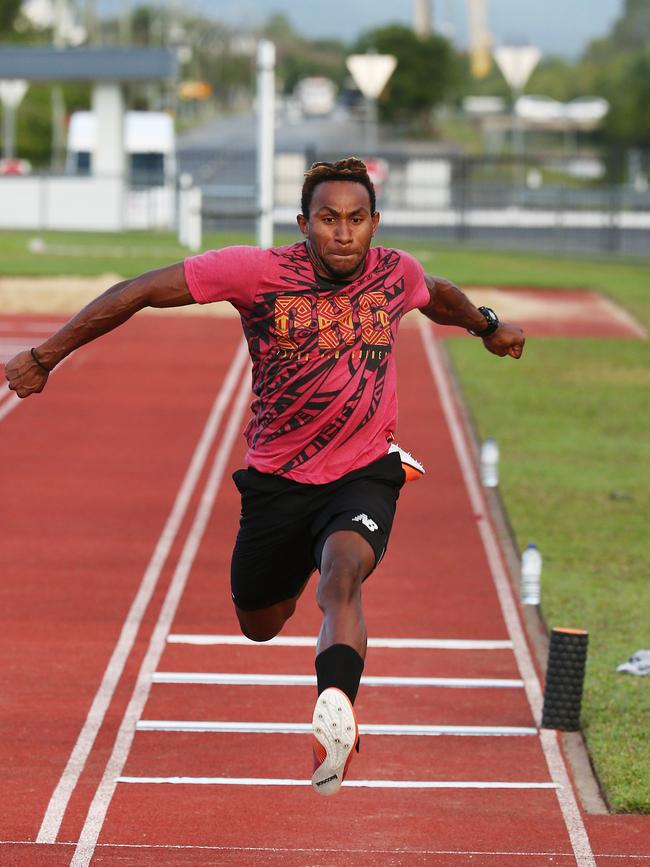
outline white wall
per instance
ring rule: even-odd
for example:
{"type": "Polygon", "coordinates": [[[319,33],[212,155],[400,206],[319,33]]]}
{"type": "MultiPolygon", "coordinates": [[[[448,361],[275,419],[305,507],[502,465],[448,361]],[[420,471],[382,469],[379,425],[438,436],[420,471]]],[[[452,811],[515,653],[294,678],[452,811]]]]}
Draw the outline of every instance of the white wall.
{"type": "Polygon", "coordinates": [[[173,229],[175,222],[174,188],[154,188],[142,191],[127,191],[122,180],[111,178],[58,176],[54,177],[0,177],[0,229],[14,229],[119,231],[130,228],[152,229],[157,228],[173,229]]]}

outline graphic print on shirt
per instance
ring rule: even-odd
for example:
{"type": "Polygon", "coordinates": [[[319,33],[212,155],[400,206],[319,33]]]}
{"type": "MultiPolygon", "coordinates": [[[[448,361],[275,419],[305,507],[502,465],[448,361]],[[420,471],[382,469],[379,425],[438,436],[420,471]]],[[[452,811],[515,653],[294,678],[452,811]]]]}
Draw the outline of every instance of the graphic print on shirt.
{"type": "Polygon", "coordinates": [[[304,243],[277,251],[283,288],[266,292],[263,285],[255,300],[254,313],[243,322],[253,364],[254,391],[257,397],[253,405],[253,419],[245,432],[251,449],[259,449],[299,429],[315,431],[277,472],[285,474],[313,459],[335,440],[339,446],[345,443],[372,419],[384,392],[389,357],[404,304],[404,278],[392,277],[401,259],[396,251],[388,250],[372,269],[350,284],[317,285],[304,243]],[[332,417],[332,405],[338,408],[332,417]]]}

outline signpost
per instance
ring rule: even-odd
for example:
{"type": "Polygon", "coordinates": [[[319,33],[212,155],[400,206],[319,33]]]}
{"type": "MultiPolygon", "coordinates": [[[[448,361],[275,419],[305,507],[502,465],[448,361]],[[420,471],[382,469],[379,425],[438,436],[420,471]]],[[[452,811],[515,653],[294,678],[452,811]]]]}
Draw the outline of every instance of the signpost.
{"type": "Polygon", "coordinates": [[[3,159],[13,159],[15,150],[15,112],[26,93],[29,86],[27,81],[20,79],[0,80],[0,101],[3,107],[3,159]]]}
{"type": "Polygon", "coordinates": [[[502,46],[495,49],[494,54],[495,60],[508,84],[518,95],[525,86],[541,57],[541,52],[534,46],[524,45],[522,46],[502,46]]]}
{"type": "Polygon", "coordinates": [[[541,52],[534,46],[526,45],[518,46],[500,46],[494,50],[494,57],[497,64],[512,92],[513,112],[513,151],[521,159],[523,170],[524,146],[524,138],[522,125],[515,111],[515,105],[524,88],[541,57],[541,52]]]}
{"type": "Polygon", "coordinates": [[[378,140],[377,100],[397,66],[397,59],[392,55],[386,55],[369,53],[361,55],[352,55],[347,58],[346,64],[355,82],[366,100],[365,147],[369,155],[376,155],[378,140]]]}
{"type": "Polygon", "coordinates": [[[257,52],[257,203],[258,207],[257,228],[257,245],[263,248],[270,248],[273,243],[274,149],[275,103],[275,68],[276,54],[275,45],[267,40],[259,40],[257,52]]]}

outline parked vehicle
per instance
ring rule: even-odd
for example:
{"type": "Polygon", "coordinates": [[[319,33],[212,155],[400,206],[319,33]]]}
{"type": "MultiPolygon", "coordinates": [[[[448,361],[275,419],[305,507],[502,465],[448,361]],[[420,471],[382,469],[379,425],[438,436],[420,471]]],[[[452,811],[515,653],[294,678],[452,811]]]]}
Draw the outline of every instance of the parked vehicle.
{"type": "Polygon", "coordinates": [[[302,79],[296,87],[295,94],[303,114],[309,116],[326,116],[330,114],[336,105],[337,87],[329,78],[318,76],[302,79]]]}

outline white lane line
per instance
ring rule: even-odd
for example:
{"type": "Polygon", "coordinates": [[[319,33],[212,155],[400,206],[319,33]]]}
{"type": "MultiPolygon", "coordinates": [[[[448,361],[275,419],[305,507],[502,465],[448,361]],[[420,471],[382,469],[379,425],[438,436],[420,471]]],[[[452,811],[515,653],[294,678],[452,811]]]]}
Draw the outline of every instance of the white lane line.
{"type": "MultiPolygon", "coordinates": [[[[556,784],[549,782],[511,782],[489,781],[436,781],[406,780],[350,780],[343,782],[342,786],[359,788],[404,789],[556,789],[556,784]]],[[[280,786],[312,786],[310,779],[256,778],[200,777],[141,777],[125,776],[119,778],[118,783],[139,784],[206,785],[280,786]]]]}
{"type": "Polygon", "coordinates": [[[12,358],[20,352],[27,350],[34,345],[34,336],[38,336],[44,340],[49,336],[48,334],[30,336],[26,335],[15,337],[0,337],[0,363],[5,364],[12,358]]]}
{"type": "MultiPolygon", "coordinates": [[[[225,721],[140,720],[137,724],[137,731],[213,733],[297,734],[310,734],[313,730],[311,723],[275,722],[225,721]]],[[[519,737],[538,735],[538,730],[533,727],[498,726],[442,725],[359,724],[359,734],[390,736],[443,736],[519,737]]]]}
{"type": "MultiPolygon", "coordinates": [[[[435,639],[411,638],[368,638],[368,646],[376,648],[403,649],[481,650],[507,650],[513,647],[512,641],[508,640],[435,639]]],[[[167,640],[169,644],[183,644],[204,646],[221,645],[232,645],[260,647],[259,642],[255,642],[242,635],[228,634],[170,634],[167,640]]],[[[315,647],[317,640],[316,636],[277,636],[266,642],[262,646],[315,647]]]]}
{"type": "Polygon", "coordinates": [[[26,335],[20,335],[18,336],[0,336],[0,353],[13,349],[16,352],[26,348],[30,348],[31,344],[30,342],[31,338],[26,335]]]}
{"type": "MultiPolygon", "coordinates": [[[[523,677],[528,700],[535,720],[541,720],[543,700],[541,686],[534,667],[497,539],[490,521],[484,518],[477,522],[502,612],[509,634],[513,641],[513,648],[519,670],[523,677]]],[[[488,515],[488,507],[479,482],[475,465],[470,452],[440,351],[434,339],[430,323],[421,319],[419,325],[422,342],[457,456],[473,512],[484,516],[488,515]]],[[[565,785],[568,777],[557,739],[554,732],[552,737],[542,736],[541,742],[551,777],[558,784],[557,795],[559,804],[575,855],[577,867],[597,867],[572,786],[565,785]]]]}
{"type": "Polygon", "coordinates": [[[221,388],[216,398],[173,505],[125,620],[121,632],[85,721],[66,766],[48,804],[36,841],[40,843],[52,843],[56,838],[68,803],[81,774],[134,644],[142,620],[170,551],[178,533],[222,419],[247,359],[246,344],[240,343],[221,388]]]}
{"type": "Polygon", "coordinates": [[[49,337],[54,331],[59,329],[67,320],[63,318],[58,321],[28,321],[26,322],[18,320],[10,321],[4,320],[0,320],[0,330],[9,332],[12,335],[19,334],[24,331],[39,334],[45,337],[49,337]]]}
{"type": "MultiPolygon", "coordinates": [[[[312,675],[289,675],[230,673],[172,672],[157,672],[152,676],[153,683],[162,684],[227,685],[311,686],[316,684],[316,677],[312,675]]],[[[388,676],[365,676],[361,678],[361,685],[375,687],[436,687],[459,688],[523,688],[523,681],[519,679],[428,677],[408,676],[392,677],[388,676]]]]}
{"type": "MultiPolygon", "coordinates": [[[[243,415],[250,397],[250,377],[244,374],[236,401],[229,417],[198,507],[184,545],[138,675],[129,704],[124,714],[111,755],[88,812],[70,867],[86,867],[90,862],[119,778],[126,762],[138,722],[148,698],[152,677],[158,665],[166,644],[166,639],[210,517],[233,446],[241,430],[243,415]]],[[[244,348],[244,361],[248,351],[244,348]]]]}
{"type": "Polygon", "coordinates": [[[0,421],[19,404],[21,399],[19,398],[12,392],[7,389],[6,391],[0,394],[0,421]]]}
{"type": "MultiPolygon", "coordinates": [[[[300,853],[313,854],[318,853],[352,855],[369,855],[369,849],[361,849],[325,847],[255,847],[200,844],[183,844],[104,842],[97,842],[97,849],[122,849],[174,851],[241,852],[252,853],[291,854],[300,853]]],[[[376,855],[398,855],[402,858],[406,855],[431,855],[463,858],[479,856],[507,858],[556,857],[573,857],[574,853],[566,851],[515,850],[510,851],[490,850],[434,850],[413,848],[385,849],[372,846],[372,853],[376,855]]],[[[611,853],[596,853],[600,862],[606,859],[615,859],[619,861],[630,860],[636,862],[640,860],[650,860],[650,854],[627,854],[611,853]]],[[[0,846],[16,846],[35,847],[40,845],[31,840],[0,840],[0,846]]],[[[73,841],[57,841],[50,845],[69,849],[77,844],[73,841]]]]}

